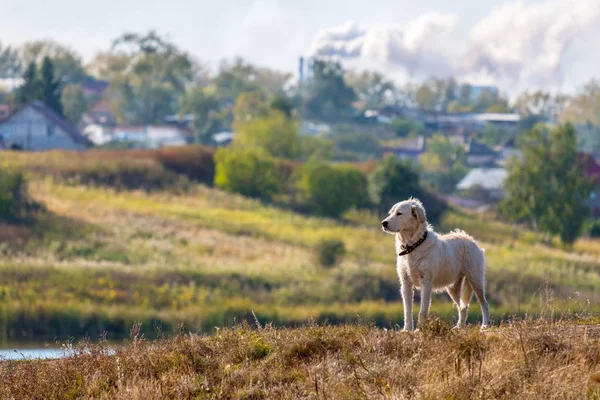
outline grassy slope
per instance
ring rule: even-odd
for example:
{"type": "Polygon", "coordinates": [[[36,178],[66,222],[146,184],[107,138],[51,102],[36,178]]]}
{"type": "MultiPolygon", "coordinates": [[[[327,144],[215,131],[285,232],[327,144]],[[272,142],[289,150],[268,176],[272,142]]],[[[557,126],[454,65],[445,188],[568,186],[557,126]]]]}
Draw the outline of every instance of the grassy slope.
{"type": "MultiPolygon", "coordinates": [[[[0,245],[5,256],[0,261],[0,297],[5,300],[0,308],[0,332],[5,338],[58,336],[87,334],[95,338],[103,331],[124,336],[134,320],[141,320],[146,333],[151,333],[159,320],[163,330],[171,331],[182,321],[192,329],[208,330],[246,318],[253,310],[260,320],[284,324],[303,323],[312,318],[334,322],[355,321],[359,317],[386,327],[402,323],[392,238],[379,231],[376,216],[354,215],[350,219],[357,222],[342,224],[329,220],[305,217],[200,186],[191,194],[124,192],[53,184],[48,181],[34,181],[29,189],[35,198],[45,204],[51,213],[23,245],[0,245]],[[342,238],[350,252],[341,266],[331,270],[324,270],[315,265],[312,247],[324,238],[342,238]]],[[[572,312],[597,311],[600,257],[598,242],[582,240],[569,251],[537,244],[534,236],[507,225],[450,212],[440,229],[463,228],[482,241],[487,253],[489,296],[494,318],[498,321],[508,314],[538,311],[550,302],[572,312]]],[[[446,296],[442,294],[433,302],[434,311],[443,317],[454,318],[454,312],[446,296]]],[[[470,309],[472,322],[481,317],[476,305],[470,309]]]]}
{"type": "Polygon", "coordinates": [[[400,399],[567,399],[600,398],[600,331],[597,326],[578,326],[529,321],[481,332],[476,329],[453,331],[440,321],[432,320],[418,334],[379,329],[364,325],[345,325],[336,327],[310,326],[295,329],[251,328],[244,326],[220,330],[212,336],[182,334],[170,339],[147,341],[134,332],[131,340],[111,350],[104,344],[66,348],[69,357],[50,361],[15,361],[0,363],[0,397],[24,399],[34,398],[173,399],[233,398],[238,399],[294,399],[298,398],[329,399],[366,399],[377,398],[400,399]]]}

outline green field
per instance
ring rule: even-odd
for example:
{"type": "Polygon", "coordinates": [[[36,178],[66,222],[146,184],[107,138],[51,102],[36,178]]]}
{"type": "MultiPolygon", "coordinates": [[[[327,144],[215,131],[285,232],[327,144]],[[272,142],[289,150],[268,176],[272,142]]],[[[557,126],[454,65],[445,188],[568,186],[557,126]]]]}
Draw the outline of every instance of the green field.
{"type": "MultiPolygon", "coordinates": [[[[46,208],[33,223],[0,226],[0,337],[5,341],[17,339],[46,340],[71,336],[97,338],[104,332],[114,338],[126,336],[134,322],[139,320],[146,335],[174,331],[181,322],[190,330],[213,331],[215,327],[253,319],[252,312],[262,321],[282,325],[305,324],[308,320],[333,322],[372,321],[385,328],[403,324],[392,237],[379,231],[379,216],[366,211],[348,213],[342,221],[305,216],[189,182],[184,190],[128,191],[82,185],[71,179],[60,179],[26,166],[36,165],[32,158],[4,158],[4,165],[18,165],[28,171],[30,195],[46,208]],[[314,247],[325,239],[342,239],[348,251],[341,264],[328,270],[317,264],[314,247]]],[[[488,293],[493,319],[497,323],[511,315],[543,313],[581,315],[600,310],[600,242],[582,239],[569,249],[538,242],[536,234],[482,216],[478,217],[450,210],[436,228],[443,231],[461,227],[480,240],[486,251],[488,270],[488,293]]],[[[433,303],[433,312],[449,321],[455,317],[451,302],[445,294],[438,294],[433,303]]],[[[479,323],[480,314],[477,304],[470,309],[470,323],[479,323]]]]}

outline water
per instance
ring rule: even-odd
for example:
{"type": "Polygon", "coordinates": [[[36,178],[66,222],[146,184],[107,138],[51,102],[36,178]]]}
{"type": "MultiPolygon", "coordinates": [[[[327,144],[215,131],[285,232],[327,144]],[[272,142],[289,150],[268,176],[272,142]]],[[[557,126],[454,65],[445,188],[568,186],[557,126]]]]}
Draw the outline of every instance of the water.
{"type": "MultiPolygon", "coordinates": [[[[67,348],[56,344],[40,343],[9,343],[0,343],[0,361],[4,360],[49,359],[54,359],[68,356],[74,353],[73,351],[67,348]]],[[[114,349],[109,349],[109,353],[113,353],[114,349]]],[[[108,347],[112,347],[111,342],[108,347]]]]}
{"type": "Polygon", "coordinates": [[[17,346],[12,348],[4,348],[0,349],[0,360],[11,360],[34,359],[50,359],[63,357],[68,354],[62,349],[58,348],[46,348],[42,347],[34,348],[21,348],[17,346]]]}

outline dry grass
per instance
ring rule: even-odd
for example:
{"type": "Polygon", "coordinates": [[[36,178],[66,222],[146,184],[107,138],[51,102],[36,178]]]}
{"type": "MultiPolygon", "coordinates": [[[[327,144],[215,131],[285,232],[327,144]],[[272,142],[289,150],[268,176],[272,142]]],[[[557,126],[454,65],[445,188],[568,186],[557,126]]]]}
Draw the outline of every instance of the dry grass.
{"type": "Polygon", "coordinates": [[[364,325],[330,326],[307,326],[295,329],[251,328],[246,325],[221,330],[212,336],[182,333],[171,339],[147,341],[133,328],[130,341],[111,349],[105,343],[90,345],[83,344],[66,349],[68,357],[56,360],[7,361],[0,364],[0,397],[7,399],[82,399],[91,398],[114,399],[293,399],[302,398],[325,399],[562,399],[600,398],[600,388],[597,377],[600,366],[600,330],[598,326],[579,326],[538,321],[522,321],[485,332],[474,329],[455,331],[438,320],[432,320],[418,333],[406,333],[393,330],[383,330],[364,325]]]}

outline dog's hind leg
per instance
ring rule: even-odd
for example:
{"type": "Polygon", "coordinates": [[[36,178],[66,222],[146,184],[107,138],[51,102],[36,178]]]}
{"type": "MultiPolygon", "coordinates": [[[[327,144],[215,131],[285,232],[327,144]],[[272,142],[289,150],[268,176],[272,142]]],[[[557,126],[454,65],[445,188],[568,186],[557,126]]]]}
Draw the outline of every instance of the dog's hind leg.
{"type": "Polygon", "coordinates": [[[459,319],[455,327],[456,328],[461,327],[463,323],[463,319],[460,310],[460,300],[462,285],[463,287],[464,277],[460,276],[455,282],[455,283],[450,286],[446,287],[447,292],[455,304],[459,313],[459,319]]]}
{"type": "Polygon", "coordinates": [[[463,283],[460,297],[459,312],[459,321],[457,326],[462,327],[466,325],[468,310],[473,293],[473,289],[468,279],[464,279],[463,283]]]}
{"type": "Polygon", "coordinates": [[[483,318],[481,328],[488,328],[490,324],[489,305],[486,299],[483,286],[482,284],[471,282],[471,285],[480,304],[481,309],[483,318]]]}

